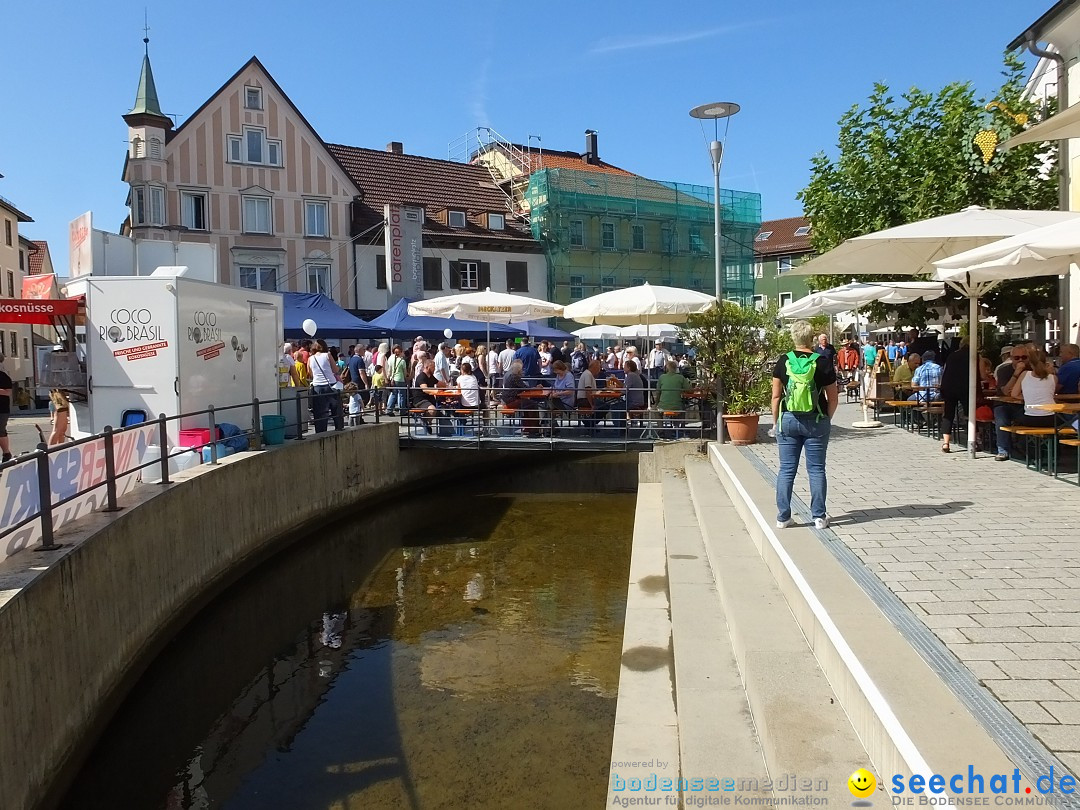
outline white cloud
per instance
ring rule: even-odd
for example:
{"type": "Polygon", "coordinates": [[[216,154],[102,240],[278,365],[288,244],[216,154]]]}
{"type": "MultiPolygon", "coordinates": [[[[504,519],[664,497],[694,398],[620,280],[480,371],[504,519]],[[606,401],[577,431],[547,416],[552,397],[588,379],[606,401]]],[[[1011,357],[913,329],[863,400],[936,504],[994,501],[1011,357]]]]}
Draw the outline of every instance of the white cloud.
{"type": "Polygon", "coordinates": [[[757,21],[704,29],[665,34],[612,37],[606,37],[595,42],[589,50],[589,54],[601,54],[629,50],[664,47],[712,38],[730,32],[760,24],[757,21]]]}

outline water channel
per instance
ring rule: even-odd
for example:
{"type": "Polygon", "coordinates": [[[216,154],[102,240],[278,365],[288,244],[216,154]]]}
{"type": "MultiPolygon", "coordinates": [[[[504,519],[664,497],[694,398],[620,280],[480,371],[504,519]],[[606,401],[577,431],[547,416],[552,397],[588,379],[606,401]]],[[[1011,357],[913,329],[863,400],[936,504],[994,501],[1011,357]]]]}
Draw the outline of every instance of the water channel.
{"type": "Polygon", "coordinates": [[[556,808],[604,806],[615,707],[634,507],[632,492],[595,492],[603,480],[626,480],[628,476],[567,475],[567,465],[455,485],[444,495],[428,490],[363,507],[263,563],[197,615],[147,669],[97,743],[61,805],[65,808],[255,809],[556,808]],[[575,494],[543,492],[555,480],[575,494]],[[577,477],[589,486],[564,486],[577,477]]]}

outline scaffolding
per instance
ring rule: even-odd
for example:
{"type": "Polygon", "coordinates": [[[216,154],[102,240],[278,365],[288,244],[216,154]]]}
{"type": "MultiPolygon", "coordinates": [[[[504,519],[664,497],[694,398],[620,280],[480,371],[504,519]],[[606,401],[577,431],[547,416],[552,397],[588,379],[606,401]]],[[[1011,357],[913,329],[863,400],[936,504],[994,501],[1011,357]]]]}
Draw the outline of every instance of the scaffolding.
{"type": "MultiPolygon", "coordinates": [[[[708,187],[650,180],[639,176],[560,168],[532,172],[525,195],[533,236],[543,245],[549,269],[548,299],[563,304],[600,292],[647,282],[687,288],[715,295],[713,190],[708,187]]],[[[724,297],[750,306],[754,290],[754,240],[761,223],[760,194],[721,189],[721,230],[724,297]]]]}

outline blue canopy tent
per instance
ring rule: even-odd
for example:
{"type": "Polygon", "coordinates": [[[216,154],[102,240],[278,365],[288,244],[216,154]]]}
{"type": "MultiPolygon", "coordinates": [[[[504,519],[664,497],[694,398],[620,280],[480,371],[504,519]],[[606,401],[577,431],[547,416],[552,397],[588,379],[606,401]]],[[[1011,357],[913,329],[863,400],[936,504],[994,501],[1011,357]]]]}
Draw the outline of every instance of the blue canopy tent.
{"type": "Polygon", "coordinates": [[[524,332],[525,334],[538,340],[547,340],[551,341],[562,340],[568,340],[574,342],[577,340],[575,336],[569,332],[548,326],[544,320],[535,320],[516,323],[514,326],[524,332]]]}
{"type": "Polygon", "coordinates": [[[396,339],[410,339],[418,334],[427,337],[442,337],[446,328],[451,329],[454,337],[481,340],[490,334],[491,339],[504,339],[523,336],[523,331],[515,326],[462,319],[408,315],[409,299],[402,298],[383,314],[368,321],[369,325],[379,327],[396,339]]]}
{"type": "Polygon", "coordinates": [[[320,294],[284,292],[284,325],[285,339],[309,337],[303,330],[303,322],[309,318],[317,324],[316,338],[374,338],[386,335],[387,330],[376,327],[352,315],[324,295],[320,294]]]}

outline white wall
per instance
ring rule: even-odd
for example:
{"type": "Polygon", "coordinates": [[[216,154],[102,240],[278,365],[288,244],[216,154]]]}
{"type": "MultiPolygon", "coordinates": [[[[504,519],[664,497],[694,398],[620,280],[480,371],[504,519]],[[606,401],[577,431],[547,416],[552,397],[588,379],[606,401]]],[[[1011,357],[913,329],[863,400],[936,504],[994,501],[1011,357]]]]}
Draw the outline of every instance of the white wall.
{"type": "MultiPolygon", "coordinates": [[[[489,263],[491,268],[490,278],[492,291],[506,292],[506,261],[523,261],[528,263],[529,290],[520,294],[545,300],[548,294],[547,283],[548,275],[546,259],[542,253],[519,253],[515,252],[439,249],[425,247],[423,256],[442,258],[443,290],[425,290],[424,299],[454,294],[461,291],[449,286],[450,261],[473,261],[489,263]]],[[[383,253],[383,245],[358,245],[355,251],[356,267],[356,278],[355,289],[349,289],[348,295],[338,296],[339,303],[344,299],[346,307],[367,310],[386,309],[388,305],[388,291],[376,288],[376,256],[383,253]]],[[[354,283],[351,273],[344,283],[348,285],[354,283]]]]}

